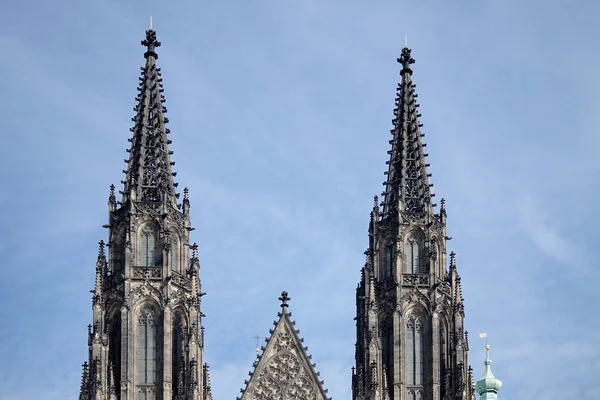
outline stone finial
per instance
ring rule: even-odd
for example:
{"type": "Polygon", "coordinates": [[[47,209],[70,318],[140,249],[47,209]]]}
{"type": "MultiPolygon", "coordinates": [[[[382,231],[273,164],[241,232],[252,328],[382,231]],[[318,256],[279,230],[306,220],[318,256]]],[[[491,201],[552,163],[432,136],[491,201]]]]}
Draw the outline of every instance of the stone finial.
{"type": "Polygon", "coordinates": [[[105,247],[106,245],[104,241],[102,240],[100,240],[98,244],[99,244],[98,256],[98,260],[104,260],[105,258],[105,247]]]}
{"type": "Polygon", "coordinates": [[[399,57],[397,61],[403,66],[401,73],[403,74],[406,73],[412,74],[412,70],[410,67],[410,65],[415,63],[415,61],[411,56],[411,51],[408,47],[404,47],[401,53],[400,59],[399,57]]]}
{"type": "Polygon", "coordinates": [[[147,51],[144,55],[145,58],[149,58],[151,56],[156,59],[158,56],[155,51],[156,47],[160,47],[161,43],[157,41],[156,32],[152,29],[146,30],[146,36],[145,40],[141,41],[142,45],[147,47],[147,51]]]}
{"type": "Polygon", "coordinates": [[[281,306],[283,311],[285,312],[288,306],[289,306],[288,303],[291,299],[292,298],[288,297],[288,293],[287,291],[283,291],[278,299],[281,301],[281,306]]]}
{"type": "Polygon", "coordinates": [[[456,268],[456,258],[455,260],[456,255],[454,251],[453,250],[450,254],[450,267],[452,268],[456,268]]]}
{"type": "Polygon", "coordinates": [[[108,203],[109,205],[113,205],[116,204],[115,185],[113,184],[110,185],[109,194],[109,199],[108,203]]]}
{"type": "Polygon", "coordinates": [[[189,247],[192,249],[192,258],[194,261],[198,260],[198,245],[199,244],[195,243],[189,247]]]}

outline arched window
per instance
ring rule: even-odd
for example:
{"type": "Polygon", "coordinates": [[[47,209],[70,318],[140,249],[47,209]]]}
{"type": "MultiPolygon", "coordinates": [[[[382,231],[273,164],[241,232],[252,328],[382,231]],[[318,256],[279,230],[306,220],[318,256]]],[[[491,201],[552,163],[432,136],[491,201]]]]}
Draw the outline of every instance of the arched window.
{"type": "Polygon", "coordinates": [[[393,267],[393,263],[394,253],[392,245],[385,245],[384,250],[382,261],[382,278],[384,279],[392,276],[393,267]]]}
{"type": "Polygon", "coordinates": [[[156,317],[153,311],[148,308],[143,308],[139,315],[138,319],[136,345],[136,383],[138,387],[138,396],[137,400],[155,400],[156,396],[156,390],[155,386],[157,373],[156,369],[157,365],[157,330],[156,317]]]}
{"type": "Polygon", "coordinates": [[[386,326],[382,331],[382,362],[387,371],[387,380],[388,378],[387,387],[392,389],[393,383],[393,378],[394,368],[393,370],[394,362],[394,345],[393,326],[386,326]]]}
{"type": "Polygon", "coordinates": [[[183,344],[184,340],[184,321],[179,311],[174,314],[172,329],[172,371],[173,393],[176,394],[185,387],[184,364],[185,366],[184,355],[184,348],[183,344]]]}
{"type": "Polygon", "coordinates": [[[178,243],[176,238],[172,237],[172,242],[170,248],[170,259],[171,269],[174,271],[178,272],[179,270],[179,266],[178,259],[179,255],[178,248],[178,243]]]}
{"type": "Polygon", "coordinates": [[[423,382],[423,334],[422,323],[418,317],[411,317],[406,327],[407,333],[406,357],[407,361],[407,380],[409,386],[422,386],[423,382]]]}
{"type": "Polygon", "coordinates": [[[142,230],[140,240],[140,265],[143,266],[152,267],[156,266],[156,232],[153,226],[147,224],[142,230]]]}
{"type": "Polygon", "coordinates": [[[118,389],[120,387],[121,373],[121,348],[122,344],[121,339],[121,312],[116,312],[109,321],[108,325],[109,337],[109,361],[113,367],[114,381],[118,389]]]}
{"type": "Polygon", "coordinates": [[[406,265],[406,273],[412,274],[421,273],[419,260],[420,258],[420,252],[419,241],[416,235],[412,234],[408,239],[406,243],[405,250],[406,257],[405,261],[406,265]]]}

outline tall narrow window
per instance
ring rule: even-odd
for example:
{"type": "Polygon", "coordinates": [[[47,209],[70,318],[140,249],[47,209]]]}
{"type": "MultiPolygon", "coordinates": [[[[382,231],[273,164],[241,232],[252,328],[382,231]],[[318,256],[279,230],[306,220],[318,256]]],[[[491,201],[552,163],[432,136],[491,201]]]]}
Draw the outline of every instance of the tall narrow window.
{"type": "Polygon", "coordinates": [[[406,257],[405,261],[406,265],[406,273],[413,274],[420,273],[419,260],[420,254],[419,243],[418,239],[415,235],[411,235],[408,239],[406,243],[406,247],[405,251],[406,257]]]}
{"type": "Polygon", "coordinates": [[[152,267],[156,266],[156,234],[155,229],[151,226],[148,225],[143,228],[140,239],[140,256],[141,266],[145,266],[152,267]]]}
{"type": "Polygon", "coordinates": [[[387,278],[392,276],[393,266],[393,248],[391,245],[387,245],[384,249],[382,270],[382,278],[387,278]]]}
{"type": "Polygon", "coordinates": [[[392,326],[388,326],[387,329],[383,330],[382,337],[382,360],[383,364],[387,369],[387,380],[388,378],[387,387],[392,389],[393,375],[393,362],[394,348],[393,331],[392,326]]]}
{"type": "Polygon", "coordinates": [[[423,334],[422,325],[419,318],[412,318],[407,325],[407,344],[406,348],[407,352],[406,356],[407,362],[407,377],[408,385],[417,386],[421,386],[423,383],[423,334]]]}
{"type": "Polygon", "coordinates": [[[117,389],[120,388],[121,374],[121,345],[122,347],[121,338],[121,315],[118,311],[112,318],[109,323],[109,360],[113,366],[114,381],[117,389]]]}
{"type": "Polygon", "coordinates": [[[173,320],[172,333],[172,371],[173,393],[178,393],[179,389],[183,388],[184,384],[183,380],[184,376],[184,364],[183,341],[183,320],[180,313],[176,312],[173,320]]]}
{"type": "Polygon", "coordinates": [[[172,270],[177,272],[179,271],[178,260],[178,245],[177,240],[173,237],[170,249],[170,256],[171,260],[170,261],[172,270]]]}
{"type": "Polygon", "coordinates": [[[138,317],[138,322],[136,344],[136,383],[138,387],[138,400],[154,400],[156,396],[155,389],[156,380],[157,350],[156,342],[157,328],[154,312],[146,307],[140,313],[138,317]]]}
{"type": "Polygon", "coordinates": [[[440,324],[439,334],[440,362],[439,360],[440,370],[440,377],[443,383],[440,387],[440,398],[444,398],[446,388],[445,387],[446,368],[447,364],[446,359],[446,347],[445,328],[443,323],[440,324]]]}

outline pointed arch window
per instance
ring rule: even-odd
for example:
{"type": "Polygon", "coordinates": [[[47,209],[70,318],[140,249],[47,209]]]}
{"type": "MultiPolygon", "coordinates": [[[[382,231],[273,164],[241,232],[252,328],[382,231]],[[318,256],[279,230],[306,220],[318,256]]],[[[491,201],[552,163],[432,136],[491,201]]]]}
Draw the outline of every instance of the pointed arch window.
{"type": "Polygon", "coordinates": [[[156,231],[153,226],[147,225],[142,230],[140,237],[140,262],[141,266],[153,267],[156,266],[157,261],[156,240],[156,231]]]}
{"type": "Polygon", "coordinates": [[[157,364],[157,331],[156,316],[152,309],[147,308],[143,308],[138,317],[136,345],[136,381],[138,388],[138,396],[137,400],[155,400],[156,397],[155,388],[157,372],[156,370],[157,364]]]}
{"type": "Polygon", "coordinates": [[[387,385],[388,389],[393,387],[394,361],[394,343],[393,328],[390,324],[389,326],[382,328],[382,361],[384,368],[386,368],[387,385]]]}
{"type": "Polygon", "coordinates": [[[179,272],[179,266],[178,259],[179,255],[178,248],[178,244],[177,239],[173,238],[170,247],[170,259],[171,269],[174,271],[179,272]]]}
{"type": "Polygon", "coordinates": [[[177,311],[174,316],[172,328],[172,364],[173,366],[172,371],[173,393],[177,393],[184,388],[185,361],[184,356],[184,329],[185,327],[181,312],[177,311]]]}
{"type": "Polygon", "coordinates": [[[121,339],[121,314],[118,310],[109,321],[108,332],[109,330],[109,360],[113,367],[113,380],[118,388],[120,384],[121,374],[121,348],[122,344],[121,339]]]}
{"type": "Polygon", "coordinates": [[[422,386],[423,382],[423,329],[421,321],[418,317],[415,317],[410,319],[406,326],[407,334],[406,356],[407,364],[407,380],[409,386],[422,386]]]}
{"type": "Polygon", "coordinates": [[[391,244],[384,246],[384,250],[382,262],[382,279],[388,278],[392,276],[393,271],[393,267],[394,253],[393,248],[391,244]]]}
{"type": "Polygon", "coordinates": [[[406,247],[405,251],[406,257],[405,261],[406,269],[406,273],[412,274],[416,274],[421,272],[420,265],[420,250],[419,241],[416,235],[412,234],[408,239],[406,243],[406,247]]]}

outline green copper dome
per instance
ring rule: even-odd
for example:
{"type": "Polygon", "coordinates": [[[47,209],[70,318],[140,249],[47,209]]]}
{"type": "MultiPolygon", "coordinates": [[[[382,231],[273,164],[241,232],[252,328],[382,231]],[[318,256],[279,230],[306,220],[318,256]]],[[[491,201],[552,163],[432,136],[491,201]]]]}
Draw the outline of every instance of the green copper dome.
{"type": "Polygon", "coordinates": [[[498,390],[502,387],[502,382],[494,376],[491,370],[491,361],[489,357],[489,346],[486,346],[486,358],[484,363],[485,367],[485,371],[483,376],[476,384],[475,388],[476,392],[480,395],[481,400],[494,400],[498,399],[497,394],[498,390]]]}

